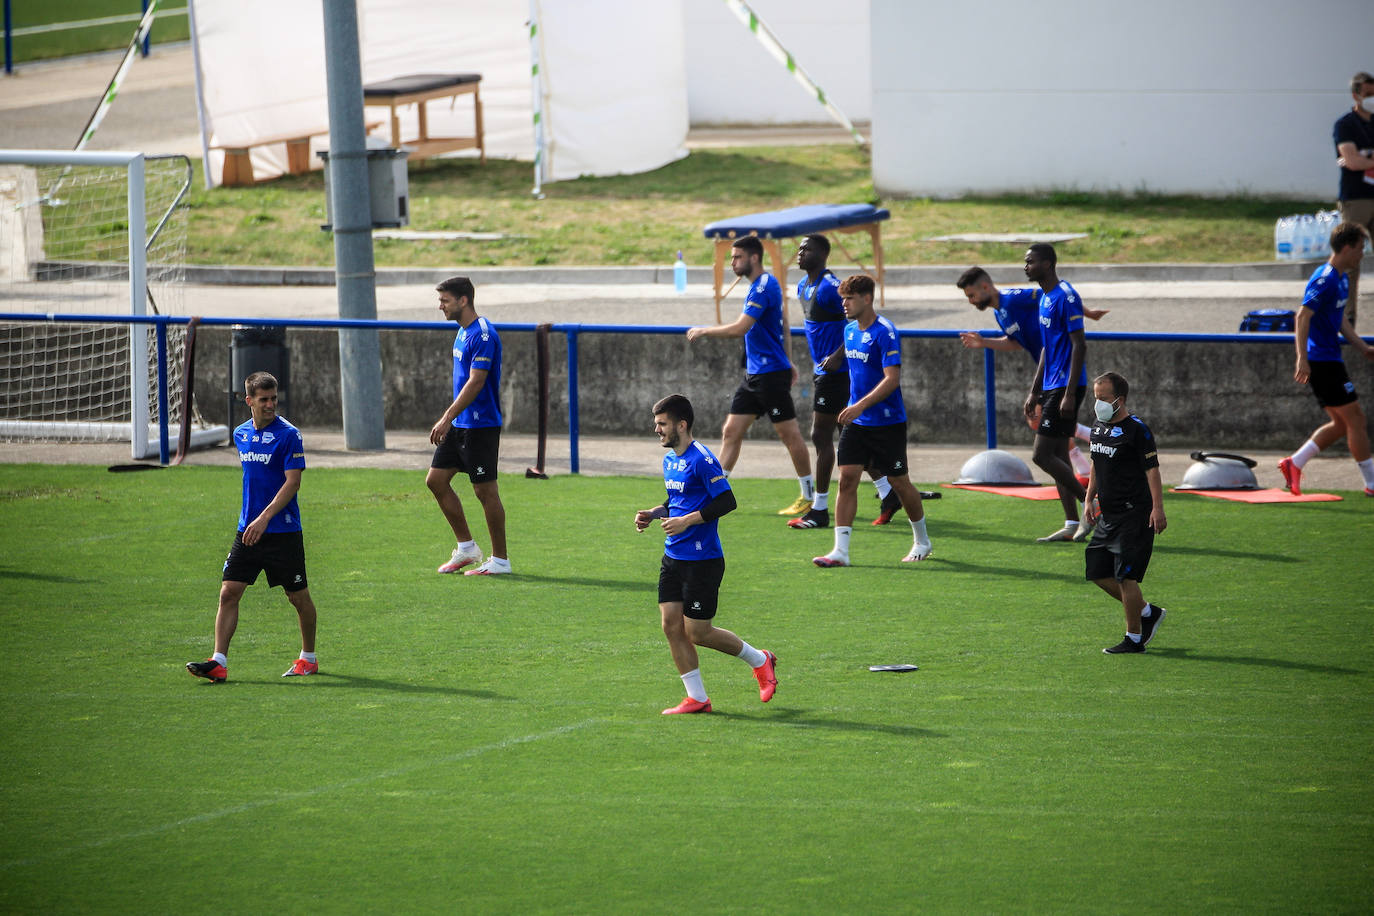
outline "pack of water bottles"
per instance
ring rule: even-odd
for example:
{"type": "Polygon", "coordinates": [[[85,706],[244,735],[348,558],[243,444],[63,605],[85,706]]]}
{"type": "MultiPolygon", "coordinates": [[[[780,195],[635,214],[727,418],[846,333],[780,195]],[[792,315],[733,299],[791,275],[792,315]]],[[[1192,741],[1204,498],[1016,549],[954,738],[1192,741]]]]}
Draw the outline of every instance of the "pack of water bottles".
{"type": "Polygon", "coordinates": [[[1339,212],[1333,211],[1320,211],[1315,214],[1305,214],[1282,217],[1276,221],[1274,232],[1275,259],[1280,260],[1321,260],[1330,256],[1329,236],[1340,221],[1339,212]]]}

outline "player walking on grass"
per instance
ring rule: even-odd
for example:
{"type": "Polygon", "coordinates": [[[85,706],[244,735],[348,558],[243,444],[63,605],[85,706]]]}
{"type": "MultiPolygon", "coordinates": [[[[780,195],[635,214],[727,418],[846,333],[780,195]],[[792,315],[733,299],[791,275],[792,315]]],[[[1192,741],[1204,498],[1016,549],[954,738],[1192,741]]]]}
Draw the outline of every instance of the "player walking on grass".
{"type": "Polygon", "coordinates": [[[438,573],[454,573],[478,563],[464,575],[503,575],[513,571],[507,555],[505,510],[498,493],[497,470],[502,419],[499,403],[502,345],[494,327],[474,309],[474,286],[467,277],[451,277],[438,284],[439,308],[447,319],[460,324],[453,346],[453,402],[431,429],[430,440],[436,447],[425,482],[458,540],[449,560],[438,567],[438,573]],[[468,474],[475,495],[483,509],[491,543],[491,556],[483,564],[482,552],[473,538],[460,500],[452,485],[452,478],[460,471],[468,474]]]}
{"type": "MultiPolygon", "coordinates": [[[[1023,350],[1037,366],[1043,349],[1038,312],[1042,293],[1039,289],[1021,288],[998,289],[987,272],[982,267],[972,266],[962,273],[956,284],[964,293],[970,304],[980,311],[992,308],[995,320],[1005,336],[987,337],[972,331],[959,332],[963,347],[974,349],[983,348],[1007,352],[1023,350]]],[[[1087,477],[1091,465],[1078,446],[1076,439],[1089,443],[1091,428],[1075,421],[1075,433],[1069,444],[1069,458],[1078,477],[1087,477]]],[[[1037,402],[1035,410],[1025,418],[1033,432],[1038,429],[1042,410],[1037,402]]],[[[1082,307],[1084,318],[1099,320],[1110,310],[1082,307]]]]}
{"type": "Polygon", "coordinates": [[[759,416],[767,414],[792,460],[801,490],[798,499],[778,514],[797,516],[809,509],[815,492],[809,453],[800,431],[790,390],[798,375],[790,359],[781,288],[776,278],[762,268],[763,245],[753,236],[737,239],[732,246],[731,263],[734,273],[750,283],[741,315],[731,324],[689,328],[685,336],[692,342],[702,338],[744,338],[746,378],[734,394],[722,433],[720,460],[727,476],[737,461],[745,433],[759,416]]]}
{"type": "Polygon", "coordinates": [[[857,504],[857,488],[865,466],[887,477],[912,525],[914,544],[902,562],[920,561],[930,556],[932,548],[926,531],[922,498],[909,479],[906,446],[906,415],[900,387],[901,356],[900,341],[894,326],[873,310],[874,279],[865,274],[844,279],[839,288],[848,322],[844,332],[844,353],[849,366],[850,387],[849,404],[836,418],[844,426],[836,453],[841,470],[832,552],[812,559],[814,564],[824,568],[849,566],[849,545],[857,504]]]}
{"type": "Polygon", "coordinates": [[[227,680],[228,650],[238,622],[240,600],[246,589],[265,570],[269,588],[281,586],[298,615],[303,651],[282,677],[303,676],[319,673],[315,647],[317,612],[308,589],[301,522],[296,498],[305,465],[302,439],[298,430],[276,414],[278,381],[266,372],[255,372],[245,380],[245,399],[252,417],[234,430],[233,439],[243,468],[242,503],[237,533],[224,565],[215,626],[213,655],[207,661],[186,663],[188,673],[218,683],[227,680]]]}
{"type": "Polygon", "coordinates": [[[1092,467],[1087,488],[1084,516],[1092,527],[1092,537],[1085,551],[1085,577],[1122,604],[1127,632],[1120,644],[1102,650],[1108,654],[1143,653],[1166,614],[1165,608],[1145,602],[1140,587],[1150,561],[1155,536],[1166,529],[1162,486],[1155,442],[1147,426],[1127,410],[1128,381],[1118,374],[1110,371],[1094,380],[1094,423],[1091,439],[1092,467]]]}
{"type": "Polygon", "coordinates": [[[666,536],[659,577],[658,596],[663,630],[688,696],[675,707],[663,710],[663,714],[708,713],[713,709],[700,674],[697,645],[741,658],[753,668],[762,703],[771,700],[777,687],[775,654],[752,647],[730,631],[713,626],[725,564],[717,524],[718,519],[737,507],[732,490],[715,456],[692,436],[694,412],[688,398],[674,393],[653,405],[654,429],[662,446],[670,451],[663,458],[663,473],[667,497],[661,505],[635,512],[635,527],[641,533],[657,518],[666,536]]]}
{"type": "MultiPolygon", "coordinates": [[[[836,417],[848,403],[849,383],[847,364],[843,355],[844,310],[837,277],[826,267],[831,245],[825,235],[813,234],[802,239],[797,254],[798,266],[807,274],[798,282],[797,295],[805,316],[805,333],[815,371],[813,382],[813,416],[811,439],[816,451],[814,495],[811,506],[805,514],[788,522],[789,527],[799,529],[825,528],[829,526],[829,488],[835,463],[835,432],[838,426],[836,417]]],[[[901,505],[885,476],[874,480],[881,500],[880,515],[872,524],[886,524],[901,505]]]]}
{"type": "Polygon", "coordinates": [[[1358,336],[1345,312],[1349,298],[1349,274],[1362,258],[1367,232],[1359,223],[1343,222],[1334,229],[1330,237],[1331,253],[1327,263],[1317,268],[1308,282],[1295,327],[1296,366],[1293,378],[1300,384],[1309,384],[1318,403],[1330,418],[1296,452],[1277,463],[1290,492],[1301,496],[1301,471],[1309,459],[1344,437],[1361,473],[1366,496],[1374,496],[1374,465],[1365,416],[1341,355],[1339,339],[1343,336],[1367,359],[1374,360],[1374,350],[1358,336]]]}
{"type": "Polygon", "coordinates": [[[1042,543],[1085,539],[1088,526],[1081,524],[1077,504],[1084,499],[1084,486],[1078,480],[1069,457],[1069,446],[1076,431],[1078,410],[1086,392],[1087,380],[1082,300],[1071,286],[1057,277],[1057,256],[1053,246],[1046,243],[1035,243],[1029,247],[1024,260],[1024,271],[1028,279],[1038,284],[1042,292],[1038,311],[1042,348],[1032,386],[1024,405],[1025,416],[1032,417],[1039,409],[1040,419],[1033,445],[1033,462],[1054,479],[1064,514],[1064,527],[1037,541],[1042,543]]]}

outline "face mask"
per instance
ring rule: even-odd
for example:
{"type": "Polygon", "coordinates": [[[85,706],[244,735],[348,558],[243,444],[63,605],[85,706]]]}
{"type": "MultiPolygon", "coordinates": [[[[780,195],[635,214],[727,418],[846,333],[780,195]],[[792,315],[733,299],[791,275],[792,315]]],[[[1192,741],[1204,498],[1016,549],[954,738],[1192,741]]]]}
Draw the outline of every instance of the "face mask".
{"type": "Polygon", "coordinates": [[[1360,106],[1367,112],[1374,113],[1374,96],[1369,96],[1361,100],[1360,106]]]}
{"type": "Polygon", "coordinates": [[[1109,402],[1096,399],[1094,405],[1094,412],[1097,419],[1104,423],[1110,421],[1116,412],[1116,408],[1113,402],[1109,402]]]}

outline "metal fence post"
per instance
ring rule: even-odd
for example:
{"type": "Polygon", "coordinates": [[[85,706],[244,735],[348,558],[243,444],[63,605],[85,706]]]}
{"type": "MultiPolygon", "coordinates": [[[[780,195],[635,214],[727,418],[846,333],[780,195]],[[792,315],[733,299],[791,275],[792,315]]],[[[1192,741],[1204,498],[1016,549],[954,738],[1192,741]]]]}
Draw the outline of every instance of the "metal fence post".
{"type": "Polygon", "coordinates": [[[985,403],[985,417],[987,446],[989,450],[997,448],[996,396],[995,398],[996,381],[994,351],[989,348],[984,348],[985,403]]]}
{"type": "Polygon", "coordinates": [[[169,464],[168,389],[167,364],[167,319],[159,315],[156,324],[157,395],[159,419],[159,464],[165,466],[169,464]]]}
{"type": "Polygon", "coordinates": [[[572,474],[579,474],[579,453],[578,376],[578,329],[574,327],[566,330],[567,340],[569,432],[570,470],[572,474]]]}

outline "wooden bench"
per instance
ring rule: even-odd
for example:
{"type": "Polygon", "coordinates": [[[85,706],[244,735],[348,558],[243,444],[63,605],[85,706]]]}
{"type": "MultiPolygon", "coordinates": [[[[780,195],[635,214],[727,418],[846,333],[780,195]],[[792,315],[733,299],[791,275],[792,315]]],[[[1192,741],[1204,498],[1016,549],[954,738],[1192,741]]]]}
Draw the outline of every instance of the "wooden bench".
{"type": "MultiPolygon", "coordinates": [[[[312,138],[329,134],[329,127],[324,127],[306,132],[297,131],[292,133],[254,139],[250,142],[242,144],[222,143],[211,145],[211,149],[224,151],[225,156],[221,173],[220,185],[229,187],[253,185],[256,181],[251,161],[250,151],[256,147],[285,143],[287,152],[287,174],[298,175],[309,171],[311,167],[310,142],[312,138]]],[[[380,126],[380,120],[365,124],[365,131],[369,132],[380,126]]]]}
{"type": "Polygon", "coordinates": [[[475,148],[479,150],[481,162],[485,163],[483,116],[480,95],[481,74],[467,73],[463,74],[418,74],[367,84],[363,88],[365,106],[388,107],[390,111],[390,140],[392,147],[410,149],[410,160],[423,159],[443,152],[475,148]],[[430,137],[428,130],[426,103],[435,99],[456,97],[468,94],[473,96],[475,119],[475,135],[471,137],[430,137]],[[410,104],[417,104],[418,136],[412,139],[402,139],[397,108],[410,104]]]}
{"type": "MultiPolygon", "coordinates": [[[[785,311],[788,294],[787,271],[792,258],[784,258],[777,239],[799,237],[814,233],[868,232],[871,240],[881,304],[886,304],[880,222],[890,218],[890,211],[866,204],[831,205],[830,204],[800,206],[784,210],[749,214],[711,223],[702,231],[706,237],[715,240],[714,265],[714,286],[717,323],[721,321],[720,311],[723,265],[735,239],[748,236],[758,236],[773,265],[773,272],[782,287],[785,311]]],[[[843,250],[836,239],[835,244],[843,250]]]]}

